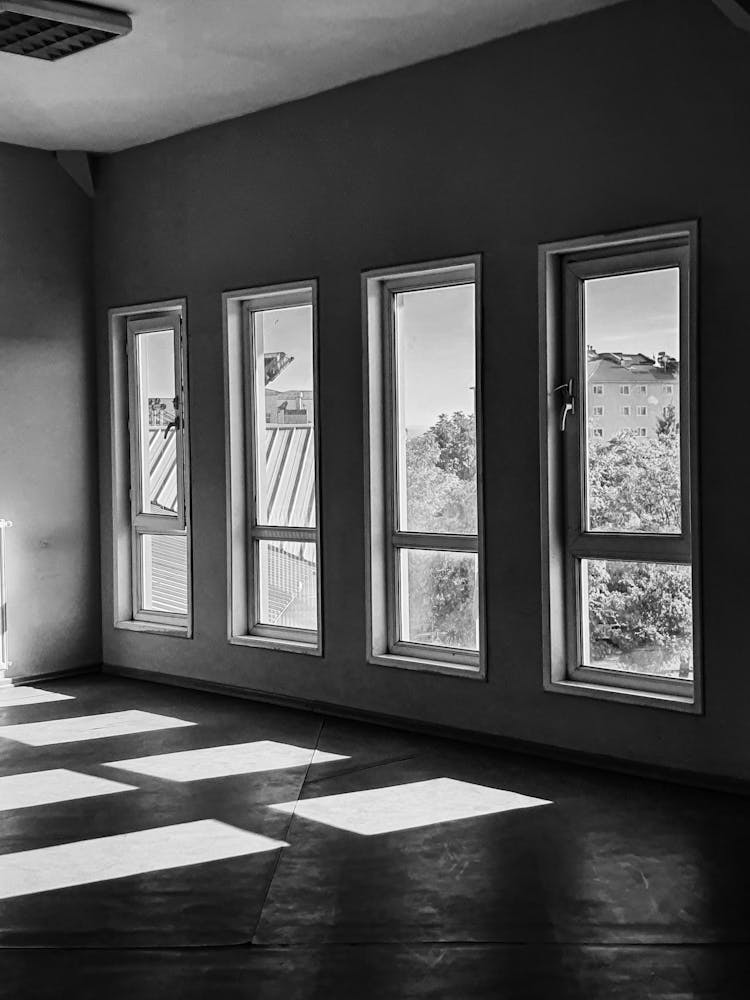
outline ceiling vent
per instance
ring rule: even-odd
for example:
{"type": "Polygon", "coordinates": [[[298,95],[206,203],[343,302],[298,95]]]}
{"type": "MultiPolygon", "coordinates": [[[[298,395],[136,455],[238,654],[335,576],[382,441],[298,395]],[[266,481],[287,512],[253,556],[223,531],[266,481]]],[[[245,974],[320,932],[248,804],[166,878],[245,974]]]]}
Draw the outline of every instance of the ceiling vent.
{"type": "Polygon", "coordinates": [[[105,8],[76,3],[56,2],[52,0],[31,0],[27,2],[11,0],[0,0],[0,53],[10,53],[50,61],[54,61],[83,51],[130,32],[132,25],[130,17],[123,13],[105,8]]]}

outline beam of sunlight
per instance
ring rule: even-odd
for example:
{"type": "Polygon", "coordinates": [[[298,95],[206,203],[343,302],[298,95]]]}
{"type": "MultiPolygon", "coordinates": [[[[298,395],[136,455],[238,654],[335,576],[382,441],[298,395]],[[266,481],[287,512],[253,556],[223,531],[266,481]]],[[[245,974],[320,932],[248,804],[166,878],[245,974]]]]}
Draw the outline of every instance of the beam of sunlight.
{"type": "Polygon", "coordinates": [[[0,726],[0,737],[35,746],[42,746],[141,733],[151,731],[196,725],[195,723],[142,711],[132,710],[72,718],[68,718],[31,723],[0,726]]]}
{"type": "Polygon", "coordinates": [[[74,700],[74,696],[31,687],[19,686],[11,686],[4,688],[0,688],[0,708],[29,705],[68,700],[74,700]]]}
{"type": "Polygon", "coordinates": [[[201,820],[180,824],[64,844],[0,856],[0,899],[83,885],[265,852],[288,846],[285,841],[278,841],[213,820],[201,820]]]}
{"type": "Polygon", "coordinates": [[[348,759],[346,756],[266,740],[249,743],[205,748],[110,762],[103,765],[178,782],[188,782],[198,780],[282,769],[348,759]]]}
{"type": "Polygon", "coordinates": [[[50,804],[127,791],[136,790],[134,786],[64,769],[55,769],[43,771],[22,773],[0,777],[0,810],[8,810],[50,804]]]}
{"type": "Polygon", "coordinates": [[[548,800],[539,799],[513,792],[446,778],[438,778],[375,789],[365,790],[273,805],[273,809],[361,835],[382,834],[457,820],[549,804],[548,800]]]}

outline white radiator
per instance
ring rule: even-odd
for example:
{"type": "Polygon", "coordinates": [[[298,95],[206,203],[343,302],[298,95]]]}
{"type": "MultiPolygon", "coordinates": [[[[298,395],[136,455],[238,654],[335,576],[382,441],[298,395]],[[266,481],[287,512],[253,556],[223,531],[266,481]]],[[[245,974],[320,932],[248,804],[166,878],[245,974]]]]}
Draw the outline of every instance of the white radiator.
{"type": "Polygon", "coordinates": [[[0,679],[10,664],[8,656],[8,636],[7,603],[6,549],[6,530],[12,526],[12,522],[0,517],[0,679]]]}

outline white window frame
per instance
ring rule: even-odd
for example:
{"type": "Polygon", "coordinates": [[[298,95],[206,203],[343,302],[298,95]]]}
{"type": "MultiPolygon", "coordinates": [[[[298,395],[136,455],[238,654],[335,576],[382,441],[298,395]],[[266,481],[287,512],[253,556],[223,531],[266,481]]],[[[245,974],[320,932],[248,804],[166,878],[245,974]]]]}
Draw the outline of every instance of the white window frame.
{"type": "Polygon", "coordinates": [[[664,385],[663,388],[664,393],[668,395],[673,395],[673,386],[671,385],[664,385]]]}
{"type": "Polygon", "coordinates": [[[648,407],[645,405],[638,405],[636,408],[636,416],[640,417],[644,417],[648,416],[648,407]]]}
{"type": "Polygon", "coordinates": [[[122,629],[191,638],[193,633],[192,550],[186,319],[187,310],[185,298],[109,310],[113,520],[114,627],[122,629]],[[140,335],[172,329],[175,347],[176,435],[177,457],[177,516],[162,515],[145,512],[141,494],[143,461],[137,416],[139,409],[136,339],[140,335]],[[144,610],[141,564],[142,535],[178,536],[186,538],[187,578],[187,612],[182,614],[144,610]]]}
{"type": "Polygon", "coordinates": [[[697,714],[703,711],[703,693],[697,493],[697,407],[693,373],[696,368],[697,223],[688,222],[600,237],[587,238],[542,245],[539,249],[540,348],[542,359],[540,386],[542,413],[547,415],[541,426],[544,619],[544,687],[547,691],[663,708],[697,714]],[[588,532],[581,528],[582,487],[579,475],[580,459],[568,465],[572,440],[581,452],[583,439],[577,412],[564,432],[575,437],[564,439],[560,431],[560,393],[554,390],[572,374],[580,385],[583,372],[580,317],[581,283],[585,278],[669,266],[680,266],[680,353],[682,508],[682,534],[673,536],[588,532]],[[692,569],[694,657],[692,682],[581,666],[580,560],[585,559],[627,559],[690,564],[692,569]]]}
{"type": "Polygon", "coordinates": [[[486,680],[486,639],[484,581],[484,539],[482,417],[481,256],[475,255],[395,268],[374,270],[362,273],[362,303],[363,311],[366,451],[365,460],[366,491],[367,631],[367,659],[372,664],[486,680]],[[470,283],[475,286],[475,399],[477,447],[477,535],[428,533],[396,530],[396,448],[394,437],[396,396],[394,367],[395,331],[392,298],[395,293],[470,283]],[[478,652],[403,641],[398,637],[399,551],[409,549],[477,554],[478,652]]]}
{"type": "Polygon", "coordinates": [[[592,431],[592,436],[598,438],[602,438],[603,436],[603,429],[601,428],[593,428],[592,431]]]}
{"type": "Polygon", "coordinates": [[[232,644],[323,656],[323,615],[320,470],[320,414],[319,388],[317,280],[310,280],[242,289],[223,293],[227,500],[228,641],[232,644]],[[256,524],[256,510],[259,485],[255,458],[257,379],[257,356],[253,318],[254,313],[292,307],[311,304],[314,408],[315,495],[316,523],[314,528],[274,527],[256,524]],[[317,571],[317,630],[311,630],[261,623],[259,619],[259,560],[255,557],[260,540],[299,541],[315,544],[317,571]]]}
{"type": "Polygon", "coordinates": [[[604,407],[601,405],[596,405],[592,407],[592,416],[603,416],[604,412],[604,407]]]}
{"type": "Polygon", "coordinates": [[[632,409],[630,405],[626,405],[621,407],[621,414],[624,416],[631,416],[632,414],[631,409],[632,409]]]}
{"type": "Polygon", "coordinates": [[[637,386],[637,393],[643,395],[647,394],[648,390],[648,386],[642,384],[637,386]]]}
{"type": "Polygon", "coordinates": [[[630,385],[624,384],[619,385],[619,391],[620,395],[630,396],[630,385]]]}
{"type": "Polygon", "coordinates": [[[593,395],[603,395],[603,384],[596,383],[592,385],[592,389],[593,395]]]}

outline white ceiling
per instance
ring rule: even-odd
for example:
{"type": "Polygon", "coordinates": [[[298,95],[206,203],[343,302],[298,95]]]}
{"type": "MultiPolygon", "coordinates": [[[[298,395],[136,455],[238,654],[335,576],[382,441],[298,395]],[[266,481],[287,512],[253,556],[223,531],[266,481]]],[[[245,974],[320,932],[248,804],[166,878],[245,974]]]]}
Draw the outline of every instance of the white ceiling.
{"type": "Polygon", "coordinates": [[[0,53],[0,141],[44,148],[115,151],[319,92],[342,84],[464,48],[527,28],[612,4],[619,0],[204,0],[122,0],[133,19],[132,34],[55,63],[0,53]]]}

